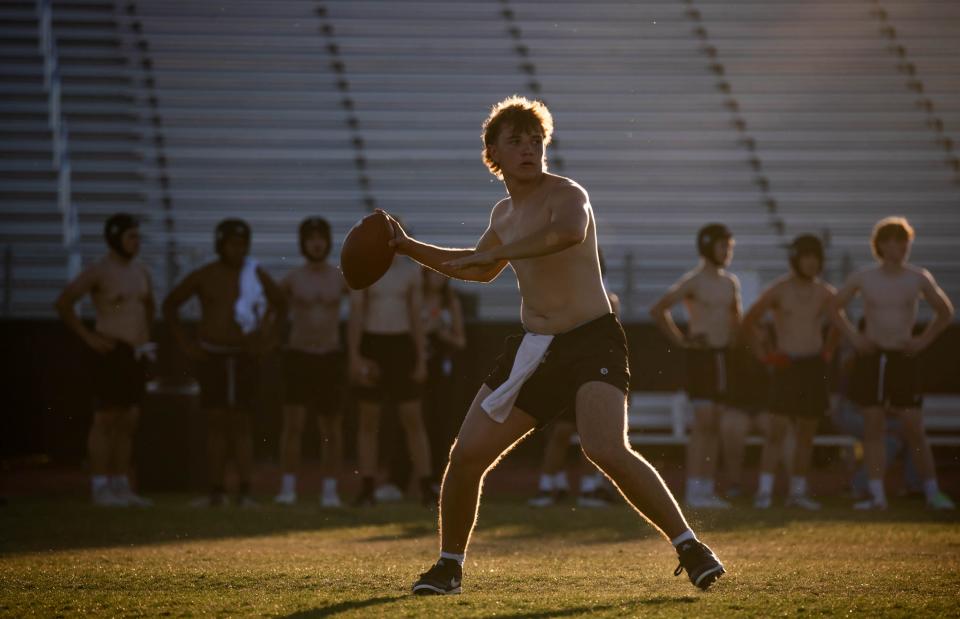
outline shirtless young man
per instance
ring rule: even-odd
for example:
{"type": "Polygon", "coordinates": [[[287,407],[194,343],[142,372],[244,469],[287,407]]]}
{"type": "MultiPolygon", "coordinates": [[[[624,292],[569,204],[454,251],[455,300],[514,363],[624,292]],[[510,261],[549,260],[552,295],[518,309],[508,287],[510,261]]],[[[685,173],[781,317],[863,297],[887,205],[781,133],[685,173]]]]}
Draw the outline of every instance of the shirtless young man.
{"type": "Polygon", "coordinates": [[[93,374],[97,405],[88,439],[93,503],[103,506],[149,506],[151,502],[133,493],[128,480],[133,436],[145,390],[146,379],[143,354],[148,345],[155,307],[151,278],[147,268],[135,259],[140,249],[139,222],[134,216],[118,212],[105,222],[104,234],[109,250],[108,254],[85,270],[65,287],[54,306],[63,322],[88,345],[97,356],[93,374]],[[89,330],[75,313],[75,304],[89,293],[97,313],[94,330],[89,330]]]}
{"type": "Polygon", "coordinates": [[[729,508],[730,504],[716,495],[715,476],[719,445],[718,437],[728,429],[723,423],[723,416],[743,415],[725,406],[730,393],[729,377],[733,355],[731,350],[738,331],[741,314],[740,285],[736,276],[724,270],[732,261],[734,242],[731,232],[722,224],[712,223],[701,228],[697,236],[697,248],[701,258],[699,265],[676,282],[650,309],[651,317],[674,345],[686,351],[687,392],[694,408],[694,419],[687,449],[687,466],[686,505],[697,508],[729,508]],[[671,308],[682,302],[689,315],[689,334],[685,336],[676,325],[670,313],[671,308]]]}
{"type": "Polygon", "coordinates": [[[201,406],[207,413],[208,482],[210,486],[209,497],[196,505],[218,506],[224,503],[228,435],[234,446],[238,480],[237,503],[242,506],[255,505],[249,493],[253,459],[252,430],[252,414],[259,386],[259,355],[265,345],[265,326],[285,305],[283,293],[256,261],[248,258],[251,231],[247,223],[236,218],[220,221],[215,232],[215,248],[218,258],[192,272],[169,293],[163,303],[163,315],[178,344],[197,365],[201,394],[201,406]],[[200,300],[201,314],[196,339],[188,337],[179,318],[178,309],[194,295],[200,300]]]}
{"type": "Polygon", "coordinates": [[[723,573],[723,567],[710,550],[696,539],[675,501],[655,469],[628,446],[625,405],[629,382],[626,337],[612,311],[600,277],[594,216],[585,190],[573,181],[545,172],[545,147],[552,135],[553,121],[545,105],[514,96],[495,105],[483,126],[484,160],[491,172],[505,183],[509,195],[494,206],[488,227],[473,250],[440,248],[410,238],[396,222],[394,244],[399,252],[432,269],[462,280],[490,282],[509,264],[516,274],[522,300],[521,319],[527,334],[508,337],[501,357],[475,397],[452,448],[440,490],[440,559],[413,584],[414,594],[460,593],[464,555],[477,515],[480,491],[485,473],[511,448],[536,427],[542,426],[568,408],[574,408],[583,451],[615,482],[628,501],[678,548],[680,564],[695,585],[705,589],[723,573]]]}
{"type": "Polygon", "coordinates": [[[421,401],[423,384],[427,376],[426,340],[421,319],[422,303],[422,277],[420,268],[407,259],[397,256],[383,277],[367,289],[351,292],[348,331],[348,359],[350,376],[357,401],[358,423],[357,439],[358,464],[362,485],[360,493],[353,503],[357,505],[375,505],[375,481],[378,467],[379,427],[381,411],[384,404],[395,403],[411,460],[413,478],[418,481],[421,502],[429,507],[435,504],[436,494],[432,486],[430,446],[423,420],[421,401]]]}
{"type": "Polygon", "coordinates": [[[953,501],[939,490],[932,453],[926,437],[921,413],[922,397],[917,355],[931,344],[950,323],[954,315],[953,305],[928,271],[907,262],[914,235],[913,229],[904,217],[889,217],[879,221],[874,227],[871,239],[873,253],[879,264],[854,273],[835,297],[831,307],[833,321],[855,347],[858,353],[852,377],[851,397],[862,409],[865,421],[864,458],[869,480],[870,498],[855,505],[856,509],[884,509],[887,505],[883,477],[885,465],[885,418],[888,413],[898,415],[902,422],[905,439],[916,458],[917,468],[922,478],[928,506],[935,509],[954,509],[953,501]],[[860,334],[846,316],[843,310],[858,293],[863,300],[865,331],[860,334]],[[919,336],[913,336],[919,298],[927,300],[936,315],[919,336]]]}
{"type": "Polygon", "coordinates": [[[785,439],[792,420],[795,436],[792,475],[787,505],[810,510],[820,509],[820,505],[807,496],[807,476],[810,466],[813,440],[819,421],[828,411],[827,360],[831,357],[834,341],[824,342],[823,328],[828,319],[829,305],[837,291],[819,278],[824,260],[823,246],[818,236],[800,235],[791,244],[789,250],[790,273],[779,278],[766,289],[748,311],[743,322],[743,331],[749,335],[762,328],[760,322],[768,311],[773,314],[776,348],[764,351],[762,337],[752,338],[759,343],[753,347],[760,357],[771,362],[774,368],[771,413],[762,451],[759,482],[754,504],[755,508],[764,509],[771,507],[776,468],[783,455],[785,439]]]}
{"type": "Polygon", "coordinates": [[[342,505],[336,488],[342,457],[342,423],[341,392],[344,374],[339,328],[341,301],[347,291],[347,286],[338,268],[326,262],[332,245],[330,224],[321,217],[309,217],[301,223],[298,231],[300,250],[305,258],[305,264],[289,273],[279,284],[288,300],[291,329],[283,361],[284,373],[284,393],[283,426],[280,439],[280,458],[283,469],[282,488],[274,500],[281,504],[294,504],[297,499],[296,475],[300,462],[304,426],[308,411],[317,413],[318,428],[322,444],[321,457],[322,483],[321,506],[338,507],[342,505]]]}

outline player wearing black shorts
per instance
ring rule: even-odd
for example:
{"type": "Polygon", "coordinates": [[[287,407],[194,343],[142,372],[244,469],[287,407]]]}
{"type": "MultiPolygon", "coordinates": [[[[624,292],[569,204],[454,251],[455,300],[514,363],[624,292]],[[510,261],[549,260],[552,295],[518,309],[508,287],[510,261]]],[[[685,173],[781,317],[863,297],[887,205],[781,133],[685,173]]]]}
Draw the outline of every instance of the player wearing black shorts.
{"type": "Polygon", "coordinates": [[[887,505],[883,476],[886,464],[885,439],[886,414],[897,414],[902,421],[904,437],[916,459],[918,471],[923,479],[927,505],[934,509],[955,509],[953,501],[939,489],[933,457],[923,424],[916,357],[931,344],[953,320],[954,309],[950,300],[928,271],[907,262],[914,237],[913,229],[904,217],[888,217],[876,223],[871,238],[871,245],[877,264],[852,274],[831,307],[834,321],[858,351],[851,392],[855,400],[859,401],[864,419],[864,459],[869,478],[870,499],[856,504],[856,509],[885,509],[887,505]],[[858,294],[863,297],[865,328],[863,333],[858,332],[846,317],[842,309],[858,294]],[[918,301],[922,297],[935,313],[919,336],[912,334],[917,317],[918,301]]]}
{"type": "Polygon", "coordinates": [[[304,430],[308,416],[315,414],[321,443],[321,473],[323,477],[320,500],[322,507],[339,507],[341,503],[337,487],[342,461],[343,438],[342,427],[342,393],[346,378],[339,329],[340,307],[347,291],[345,282],[338,268],[327,261],[331,245],[331,231],[328,221],[319,217],[309,217],[301,223],[298,232],[300,250],[305,259],[304,264],[293,270],[279,284],[287,299],[291,329],[283,357],[284,395],[283,422],[280,440],[280,460],[283,473],[280,491],[274,498],[275,503],[288,505],[296,503],[298,497],[297,476],[300,465],[304,430]]]}
{"type": "Polygon", "coordinates": [[[228,442],[233,444],[238,478],[237,503],[242,506],[254,505],[250,486],[253,462],[252,417],[259,398],[261,354],[268,347],[275,316],[286,305],[283,293],[257,261],[248,256],[251,237],[250,227],[243,220],[229,219],[218,223],[214,235],[214,246],[218,258],[187,275],[168,295],[163,304],[164,317],[176,341],[196,366],[196,375],[201,389],[201,404],[207,419],[208,495],[194,502],[195,506],[219,506],[225,500],[225,479],[228,442]],[[188,336],[179,318],[179,308],[195,295],[200,301],[201,315],[195,338],[188,336]]]}
{"type": "Polygon", "coordinates": [[[819,422],[828,412],[828,361],[832,356],[837,341],[836,332],[825,340],[824,328],[829,319],[829,308],[836,291],[820,278],[825,258],[823,246],[819,238],[812,235],[800,235],[788,246],[790,273],[780,277],[767,288],[749,310],[744,320],[744,332],[754,335],[756,355],[773,370],[770,407],[771,416],[765,432],[758,485],[754,506],[760,510],[772,506],[775,473],[785,453],[785,438],[792,428],[795,438],[794,456],[790,468],[792,472],[786,505],[815,511],[821,506],[809,496],[807,479],[811,461],[813,439],[819,422]],[[764,333],[760,322],[768,312],[772,315],[776,345],[757,335],[764,333]]]}
{"type": "Polygon", "coordinates": [[[613,314],[600,276],[595,219],[586,191],[574,181],[545,172],[545,146],[552,136],[553,122],[546,105],[514,96],[495,105],[483,128],[484,160],[491,172],[504,181],[508,195],[491,210],[489,225],[474,249],[441,248],[412,239],[392,217],[396,251],[446,275],[468,281],[491,282],[509,263],[516,275],[521,297],[521,321],[527,333],[509,340],[502,357],[487,380],[498,388],[483,384],[468,412],[450,454],[441,488],[440,515],[440,559],[413,583],[414,594],[460,594],[464,556],[476,520],[483,477],[503,454],[537,427],[572,405],[583,452],[614,481],[627,500],[675,546],[681,563],[675,574],[686,570],[693,585],[707,589],[725,570],[710,549],[697,540],[671,494],[654,468],[628,446],[627,437],[626,392],[629,381],[625,337],[613,314]]]}
{"type": "MultiPolygon", "coordinates": [[[[351,309],[348,337],[349,370],[358,412],[358,466],[361,477],[361,490],[353,503],[357,505],[373,505],[376,501],[375,494],[378,471],[378,446],[381,411],[388,405],[395,405],[405,438],[412,468],[412,476],[417,482],[421,502],[427,506],[435,506],[436,496],[432,483],[430,448],[423,420],[421,401],[423,384],[427,376],[426,340],[421,319],[422,297],[422,280],[419,267],[403,257],[397,257],[385,275],[368,289],[351,292],[351,309]]],[[[386,440],[396,440],[395,436],[387,436],[386,440]]]]}
{"type": "Polygon", "coordinates": [[[153,349],[149,341],[155,306],[150,271],[136,258],[140,248],[139,222],[135,216],[119,212],[107,219],[104,228],[104,238],[108,247],[108,254],[86,269],[66,286],[56,302],[57,313],[71,331],[81,338],[92,354],[92,382],[97,404],[87,442],[91,473],[91,491],[94,504],[101,506],[147,506],[152,503],[132,491],[129,478],[133,439],[146,384],[145,358],[153,349]],[[96,310],[96,323],[92,331],[81,321],[75,310],[76,302],[89,294],[96,310]]]}

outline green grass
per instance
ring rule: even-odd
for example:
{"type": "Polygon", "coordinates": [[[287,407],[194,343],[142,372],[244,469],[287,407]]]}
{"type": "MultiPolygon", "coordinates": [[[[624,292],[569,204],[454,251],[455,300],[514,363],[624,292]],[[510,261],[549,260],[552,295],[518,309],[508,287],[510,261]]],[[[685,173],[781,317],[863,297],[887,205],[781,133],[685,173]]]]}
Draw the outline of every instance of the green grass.
{"type": "Polygon", "coordinates": [[[331,511],[307,504],[292,508],[197,510],[186,507],[184,497],[167,497],[151,510],[105,510],[70,501],[19,501],[0,509],[0,616],[144,615],[291,616],[497,616],[504,617],[773,615],[960,616],[960,532],[957,515],[932,514],[910,503],[880,515],[859,515],[837,502],[817,516],[774,509],[761,515],[747,508],[724,514],[692,514],[698,533],[722,556],[729,573],[708,593],[697,592],[684,577],[672,576],[676,561],[671,548],[625,507],[593,512],[560,507],[544,510],[529,510],[519,501],[497,500],[484,504],[465,570],[463,596],[413,597],[407,593],[414,577],[436,559],[435,516],[412,504],[331,511]]]}

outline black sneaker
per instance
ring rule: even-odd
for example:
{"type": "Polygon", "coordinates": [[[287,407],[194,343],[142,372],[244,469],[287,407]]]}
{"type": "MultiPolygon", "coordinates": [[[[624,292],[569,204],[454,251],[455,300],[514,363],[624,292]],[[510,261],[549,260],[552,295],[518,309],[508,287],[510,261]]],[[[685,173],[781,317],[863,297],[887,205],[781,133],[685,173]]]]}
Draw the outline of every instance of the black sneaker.
{"type": "Polygon", "coordinates": [[[697,540],[689,540],[680,544],[677,550],[680,562],[673,574],[678,577],[685,569],[692,584],[703,590],[707,589],[725,573],[725,569],[711,549],[697,540]]]}
{"type": "Polygon", "coordinates": [[[461,594],[462,566],[455,560],[442,558],[426,572],[421,574],[419,578],[413,585],[412,592],[417,595],[434,595],[461,594]]]}

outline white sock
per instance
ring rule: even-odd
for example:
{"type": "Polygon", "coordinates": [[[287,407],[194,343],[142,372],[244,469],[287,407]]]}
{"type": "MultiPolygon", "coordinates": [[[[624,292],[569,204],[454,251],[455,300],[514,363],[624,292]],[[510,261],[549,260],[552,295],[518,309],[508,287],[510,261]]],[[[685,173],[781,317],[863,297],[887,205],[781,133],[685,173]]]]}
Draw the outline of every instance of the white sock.
{"type": "Polygon", "coordinates": [[[686,485],[686,496],[689,498],[695,498],[701,496],[702,492],[701,482],[700,478],[694,477],[688,477],[686,485]]]}
{"type": "Polygon", "coordinates": [[[109,477],[109,483],[112,489],[121,492],[126,492],[130,491],[130,487],[128,477],[125,475],[117,475],[109,477]]]}
{"type": "Polygon", "coordinates": [[[805,496],[807,491],[807,477],[793,476],[790,481],[790,496],[805,496]]]}
{"type": "Polygon", "coordinates": [[[924,490],[927,500],[930,501],[940,493],[937,478],[927,479],[929,480],[924,481],[924,490]]]}
{"type": "Polygon", "coordinates": [[[457,561],[460,566],[462,566],[465,560],[465,553],[461,554],[457,554],[440,551],[440,559],[449,559],[457,561]]]}
{"type": "Polygon", "coordinates": [[[580,493],[589,493],[595,491],[599,484],[599,479],[594,475],[583,475],[580,480],[580,493]]]}
{"type": "Polygon", "coordinates": [[[336,494],[337,490],[337,479],[332,477],[328,477],[323,479],[322,486],[323,493],[326,495],[331,495],[336,494]]]}
{"type": "Polygon", "coordinates": [[[562,471],[554,474],[553,479],[554,488],[558,490],[569,490],[569,485],[566,473],[565,471],[562,471]]]}
{"type": "Polygon", "coordinates": [[[715,496],[715,480],[711,478],[712,479],[702,479],[703,495],[709,497],[715,496]]]}
{"type": "Polygon", "coordinates": [[[545,473],[541,474],[539,482],[539,490],[543,492],[549,492],[554,489],[553,480],[553,476],[545,473]]]}
{"type": "Polygon", "coordinates": [[[104,488],[108,488],[109,484],[108,476],[104,475],[95,475],[91,477],[91,483],[92,491],[95,493],[104,488]]]}
{"type": "Polygon", "coordinates": [[[284,473],[282,479],[282,487],[281,494],[292,494],[296,492],[296,474],[288,473],[284,473]]]}
{"type": "Polygon", "coordinates": [[[690,540],[695,540],[697,539],[692,530],[688,528],[688,529],[675,538],[671,539],[671,543],[676,547],[677,547],[684,542],[690,540]]]}
{"type": "Polygon", "coordinates": [[[759,476],[757,493],[760,495],[767,494],[772,494],[774,483],[774,475],[770,473],[763,473],[759,476]]]}
{"type": "Polygon", "coordinates": [[[886,503],[884,483],[882,479],[870,479],[868,482],[868,488],[875,503],[886,503]]]}

